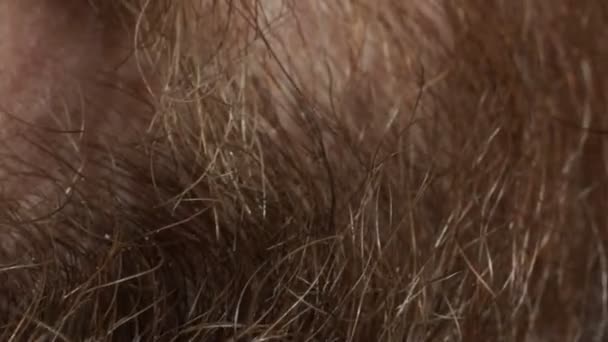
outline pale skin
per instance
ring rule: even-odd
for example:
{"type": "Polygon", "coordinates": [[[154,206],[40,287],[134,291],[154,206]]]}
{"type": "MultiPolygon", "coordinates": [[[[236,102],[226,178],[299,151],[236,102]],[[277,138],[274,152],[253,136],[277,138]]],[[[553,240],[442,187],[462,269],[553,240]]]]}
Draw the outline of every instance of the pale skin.
{"type": "Polygon", "coordinates": [[[13,199],[38,202],[37,197],[57,190],[52,184],[56,178],[60,190],[68,188],[70,183],[88,172],[86,143],[101,145],[131,139],[134,135],[141,134],[150,111],[143,96],[143,84],[127,47],[131,42],[116,26],[104,20],[87,1],[33,0],[18,1],[2,0],[0,6],[0,102],[2,129],[2,153],[5,157],[0,170],[3,177],[3,196],[13,199]],[[58,156],[68,159],[60,162],[58,156]]]}

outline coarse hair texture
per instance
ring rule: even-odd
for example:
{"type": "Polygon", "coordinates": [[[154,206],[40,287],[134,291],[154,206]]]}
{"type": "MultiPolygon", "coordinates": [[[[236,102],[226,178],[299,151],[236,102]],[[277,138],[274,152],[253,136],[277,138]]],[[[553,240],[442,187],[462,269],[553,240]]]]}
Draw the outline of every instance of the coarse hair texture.
{"type": "MultiPolygon", "coordinates": [[[[142,134],[109,145],[92,143],[88,164],[96,166],[94,175],[73,180],[65,191],[28,206],[5,202],[0,214],[0,341],[604,341],[608,339],[607,174],[606,164],[608,44],[608,3],[600,0],[433,0],[198,1],[90,0],[91,9],[132,43],[132,59],[151,111],[142,134]]],[[[61,160],[78,171],[77,161],[61,160]]]]}

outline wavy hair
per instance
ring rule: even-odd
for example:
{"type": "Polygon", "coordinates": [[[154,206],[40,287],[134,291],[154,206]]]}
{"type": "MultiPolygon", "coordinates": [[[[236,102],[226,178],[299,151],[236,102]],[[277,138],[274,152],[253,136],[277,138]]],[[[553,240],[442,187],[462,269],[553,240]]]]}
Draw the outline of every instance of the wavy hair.
{"type": "MultiPolygon", "coordinates": [[[[3,340],[124,341],[144,340],[269,341],[604,341],[608,319],[607,220],[602,208],[608,199],[605,138],[608,61],[607,39],[608,7],[598,0],[512,1],[486,0],[189,1],[78,1],[111,31],[108,48],[127,47],[126,64],[143,106],[107,117],[107,129],[89,132],[85,175],[78,160],[59,153],[63,143],[53,140],[55,154],[69,171],[59,190],[31,205],[9,201],[0,211],[0,334],[3,340]],[[124,131],[122,120],[138,116],[136,131],[124,131]]],[[[119,84],[125,73],[113,73],[106,83],[119,84]]],[[[10,182],[19,182],[24,173],[16,171],[10,182]]]]}

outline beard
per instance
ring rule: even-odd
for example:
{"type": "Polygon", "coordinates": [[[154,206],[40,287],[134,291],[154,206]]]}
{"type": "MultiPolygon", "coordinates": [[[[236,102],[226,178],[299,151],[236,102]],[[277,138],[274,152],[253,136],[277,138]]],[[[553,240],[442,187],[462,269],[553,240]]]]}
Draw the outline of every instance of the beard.
{"type": "Polygon", "coordinates": [[[3,109],[0,224],[0,337],[11,340],[257,340],[489,340],[524,341],[603,340],[608,310],[605,203],[608,193],[604,143],[606,51],[602,48],[608,9],[598,1],[539,3],[464,0],[457,5],[447,1],[350,0],[305,2],[97,1],[4,2],[0,55],[8,66],[0,71],[0,105],[3,109]]]}

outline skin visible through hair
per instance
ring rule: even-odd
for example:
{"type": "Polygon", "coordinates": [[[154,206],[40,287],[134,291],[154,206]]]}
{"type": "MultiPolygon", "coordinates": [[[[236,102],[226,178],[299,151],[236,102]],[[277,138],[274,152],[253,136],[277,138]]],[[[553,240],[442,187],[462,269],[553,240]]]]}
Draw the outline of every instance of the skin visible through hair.
{"type": "Polygon", "coordinates": [[[16,198],[31,205],[54,192],[65,190],[71,185],[65,181],[75,182],[78,174],[85,175],[89,167],[86,162],[91,144],[113,144],[116,139],[125,140],[144,131],[145,111],[151,112],[137,96],[138,87],[139,75],[125,46],[128,42],[118,35],[116,29],[98,18],[90,5],[82,1],[1,1],[2,28],[1,57],[3,62],[0,87],[3,155],[8,156],[3,164],[3,195],[9,200],[16,198]]]}
{"type": "Polygon", "coordinates": [[[602,341],[608,338],[608,269],[606,220],[603,208],[608,196],[604,143],[608,52],[604,47],[608,9],[601,1],[396,0],[98,1],[72,0],[0,0],[0,340],[121,341],[146,340],[263,341],[602,341]]]}

